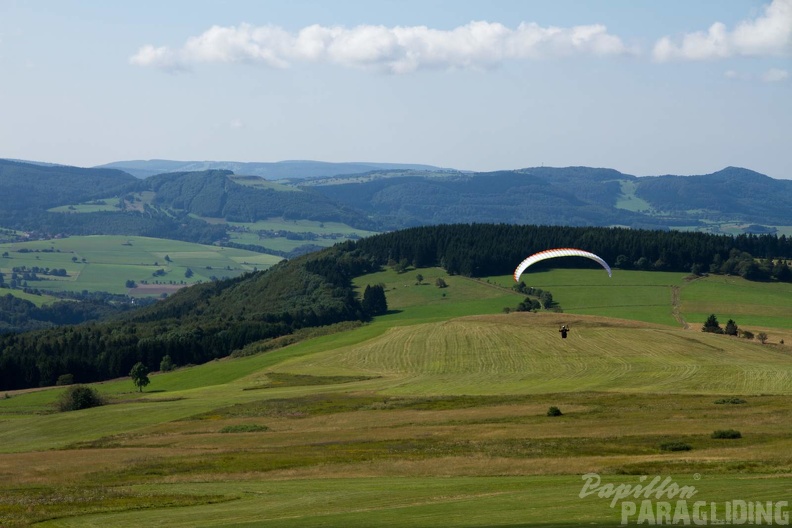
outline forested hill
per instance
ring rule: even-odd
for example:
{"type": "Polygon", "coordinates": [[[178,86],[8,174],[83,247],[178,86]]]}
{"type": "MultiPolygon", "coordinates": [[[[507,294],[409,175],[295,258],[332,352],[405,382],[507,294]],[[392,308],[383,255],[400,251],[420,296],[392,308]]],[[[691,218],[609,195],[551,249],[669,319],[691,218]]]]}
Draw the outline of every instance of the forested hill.
{"type": "MultiPolygon", "coordinates": [[[[352,278],[387,266],[442,266],[452,273],[474,276],[511,273],[516,265],[531,252],[553,247],[578,246],[599,253],[615,267],[738,274],[750,279],[791,281],[792,273],[780,260],[771,261],[763,257],[792,259],[792,240],[772,235],[719,236],[699,233],[646,231],[615,228],[546,227],[480,224],[462,224],[414,228],[341,243],[331,248],[283,262],[266,271],[234,279],[198,285],[181,290],[172,297],[109,322],[57,328],[25,334],[0,335],[0,390],[52,384],[63,374],[71,374],[78,383],[125,376],[139,360],[155,371],[166,354],[177,364],[200,363],[226,355],[256,341],[286,335],[298,329],[345,321],[364,320],[375,314],[352,286],[352,278]]],[[[553,265],[588,266],[588,260],[571,259],[553,265]]]]}
{"type": "Polygon", "coordinates": [[[17,211],[28,209],[45,209],[66,203],[77,203],[95,198],[116,195],[137,179],[121,170],[107,169],[88,169],[57,165],[49,166],[10,161],[0,159],[0,194],[2,201],[0,212],[17,211]]]}
{"type": "Polygon", "coordinates": [[[712,174],[697,176],[636,177],[613,170],[583,167],[550,168],[537,167],[518,170],[483,173],[417,173],[413,171],[380,171],[364,176],[336,177],[302,183],[331,198],[367,212],[391,229],[422,225],[467,222],[570,225],[623,226],[648,229],[705,228],[710,225],[729,222],[770,226],[792,224],[792,180],[776,180],[746,169],[730,167],[712,174]]]}
{"type": "Polygon", "coordinates": [[[200,172],[182,172],[161,174],[139,182],[135,189],[153,191],[155,195],[154,204],[188,212],[201,217],[221,218],[237,222],[253,222],[273,217],[341,222],[357,228],[373,230],[378,226],[363,213],[333,200],[310,189],[303,190],[279,186],[265,187],[267,181],[256,178],[235,177],[231,171],[212,170],[200,172]]]}
{"type": "Polygon", "coordinates": [[[792,219],[792,180],[776,180],[751,170],[734,167],[728,167],[715,173],[694,177],[668,176],[641,178],[637,181],[636,196],[650,203],[654,209],[679,215],[689,211],[701,211],[709,217],[715,219],[727,219],[735,214],[746,221],[764,224],[788,225],[792,219]]]}

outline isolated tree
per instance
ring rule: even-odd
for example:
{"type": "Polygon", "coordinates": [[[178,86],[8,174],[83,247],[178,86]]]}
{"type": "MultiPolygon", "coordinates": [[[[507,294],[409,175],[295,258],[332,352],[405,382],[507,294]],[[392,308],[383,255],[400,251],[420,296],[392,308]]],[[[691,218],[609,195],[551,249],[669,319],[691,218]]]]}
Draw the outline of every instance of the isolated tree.
{"type": "Polygon", "coordinates": [[[165,261],[170,263],[171,261],[172,263],[171,257],[170,259],[169,255],[165,255],[164,259],[165,261]]]}
{"type": "Polygon", "coordinates": [[[184,275],[186,279],[187,278],[191,278],[194,274],[194,272],[190,269],[192,268],[187,268],[184,275]]]}
{"type": "Polygon", "coordinates": [[[719,333],[724,333],[720,326],[715,314],[711,314],[707,319],[704,324],[702,328],[702,332],[719,333]]]}
{"type": "Polygon", "coordinates": [[[420,273],[416,275],[416,280],[418,284],[422,284],[423,280],[424,280],[424,276],[420,273]]]}
{"type": "Polygon", "coordinates": [[[383,285],[380,284],[375,286],[367,285],[364,291],[362,302],[362,307],[365,313],[370,316],[381,315],[387,313],[388,307],[383,285]]]}
{"type": "Polygon", "coordinates": [[[765,344],[768,338],[768,335],[764,332],[759,332],[756,336],[757,339],[763,344],[765,344]]]}
{"type": "Polygon", "coordinates": [[[439,288],[445,288],[448,286],[446,282],[445,282],[443,278],[438,277],[435,282],[435,285],[439,288]]]}
{"type": "Polygon", "coordinates": [[[738,328],[736,323],[731,319],[729,319],[724,329],[724,333],[727,335],[736,336],[738,335],[738,328]]]}
{"type": "Polygon", "coordinates": [[[150,382],[148,375],[149,371],[147,367],[141,362],[137,362],[132,368],[129,374],[135,386],[138,387],[140,392],[142,393],[143,387],[147,386],[150,382]]]}
{"type": "Polygon", "coordinates": [[[135,281],[130,279],[125,282],[125,287],[130,289],[136,287],[136,285],[135,281]]]}

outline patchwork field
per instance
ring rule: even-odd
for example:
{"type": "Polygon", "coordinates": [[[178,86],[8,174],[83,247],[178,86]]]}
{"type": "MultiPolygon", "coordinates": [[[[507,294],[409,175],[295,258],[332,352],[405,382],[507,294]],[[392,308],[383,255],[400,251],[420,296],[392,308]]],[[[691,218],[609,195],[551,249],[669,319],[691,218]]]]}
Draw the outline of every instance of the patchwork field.
{"type": "Polygon", "coordinates": [[[6,281],[10,281],[14,268],[45,268],[66,270],[66,276],[37,274],[40,280],[26,282],[30,288],[55,291],[101,291],[120,294],[141,295],[156,295],[168,288],[172,289],[217,278],[233,277],[255,269],[265,269],[279,261],[279,257],[243,250],[146,237],[128,237],[99,235],[17,243],[0,244],[0,254],[8,254],[0,260],[0,271],[6,275],[6,281]],[[142,284],[140,289],[130,288],[125,284],[129,280],[142,284]],[[143,283],[158,287],[147,289],[143,283]]]}
{"type": "MultiPolygon", "coordinates": [[[[62,388],[9,394],[0,403],[0,526],[204,526],[383,526],[440,527],[621,525],[625,502],[581,493],[586,474],[597,473],[605,485],[635,485],[658,476],[695,489],[695,499],[721,515],[736,501],[778,505],[792,494],[792,347],[779,341],[792,333],[788,326],[768,327],[769,343],[702,333],[697,310],[734,318],[742,326],[792,319],[792,307],[783,285],[760,284],[709,277],[687,283],[682,275],[615,271],[611,281],[599,270],[554,270],[530,275],[532,285],[550,290],[564,313],[503,313],[525,297],[510,290],[509,277],[472,280],[425,268],[400,275],[390,270],[357,279],[357,286],[384,283],[391,313],[356,329],[319,337],[261,354],[151,375],[151,383],[141,395],[128,378],[95,385],[113,404],[82,411],[56,414],[52,407],[62,388]],[[774,319],[750,318],[762,302],[774,319]],[[740,431],[738,439],[712,438],[714,431],[740,431]],[[612,316],[636,308],[643,320],[612,316]],[[570,324],[569,338],[560,339],[558,325],[570,324]],[[674,316],[675,311],[690,323],[687,330],[674,316]],[[561,416],[547,416],[550,406],[559,408],[561,416]],[[443,278],[449,286],[436,288],[435,279],[443,278]]],[[[651,500],[652,515],[662,515],[662,499],[651,500]]],[[[637,512],[625,520],[636,524],[637,512]]]]}

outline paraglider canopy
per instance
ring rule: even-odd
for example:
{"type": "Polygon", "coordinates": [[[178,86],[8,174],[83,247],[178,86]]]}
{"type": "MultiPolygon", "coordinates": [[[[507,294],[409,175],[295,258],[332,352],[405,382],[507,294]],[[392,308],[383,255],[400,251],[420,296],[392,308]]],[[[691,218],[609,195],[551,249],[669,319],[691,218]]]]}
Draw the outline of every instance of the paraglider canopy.
{"type": "Polygon", "coordinates": [[[542,251],[534,254],[522,261],[514,271],[514,278],[515,282],[519,282],[520,277],[525,270],[534,263],[547,259],[561,257],[576,256],[588,258],[597,262],[604,267],[610,277],[613,275],[610,267],[603,259],[591,252],[573,248],[558,248],[542,251]]]}

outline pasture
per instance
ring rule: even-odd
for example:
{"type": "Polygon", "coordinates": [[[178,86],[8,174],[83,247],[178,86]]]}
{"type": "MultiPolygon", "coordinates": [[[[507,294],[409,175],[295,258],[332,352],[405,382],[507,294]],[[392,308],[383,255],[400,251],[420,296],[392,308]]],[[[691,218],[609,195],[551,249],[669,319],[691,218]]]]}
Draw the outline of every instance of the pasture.
{"type": "MultiPolygon", "coordinates": [[[[681,275],[615,271],[611,283],[601,270],[554,270],[531,274],[532,285],[550,290],[564,313],[503,313],[525,297],[511,290],[510,276],[474,280],[445,274],[437,268],[397,273],[389,270],[356,279],[357,286],[384,283],[390,312],[359,328],[314,338],[261,354],[153,374],[145,392],[136,392],[129,378],[94,385],[112,404],[81,411],[57,414],[52,408],[62,388],[10,393],[0,403],[0,526],[81,526],[371,526],[440,527],[620,525],[621,508],[596,495],[580,497],[584,474],[594,472],[613,485],[638,483],[641,475],[671,477],[677,484],[696,487],[695,501],[788,501],[792,486],[787,476],[792,470],[792,346],[702,333],[687,308],[703,303],[724,321],[731,313],[750,322],[748,308],[733,313],[736,298],[749,307],[764,300],[767,311],[792,319],[782,286],[707,278],[689,282],[681,275]],[[732,441],[712,438],[713,430],[738,429],[743,437],[732,441]],[[612,316],[632,308],[646,320],[612,316]],[[571,326],[569,338],[561,340],[557,328],[562,322],[571,326]],[[692,323],[687,330],[672,315],[675,309],[692,323]],[[665,451],[667,443],[688,445],[688,451],[665,451]],[[562,416],[547,416],[549,406],[558,406],[562,416]],[[436,288],[435,279],[443,278],[449,287],[436,288]]],[[[781,326],[768,332],[771,336],[790,331],[781,326]]]]}
{"type": "Polygon", "coordinates": [[[55,291],[101,291],[119,294],[147,294],[125,286],[127,280],[176,287],[207,281],[214,277],[233,277],[254,269],[264,269],[278,262],[281,258],[243,250],[146,237],[130,237],[98,235],[15,243],[0,244],[0,253],[8,253],[8,257],[0,259],[0,272],[6,273],[6,281],[10,280],[14,267],[66,269],[66,277],[38,274],[40,280],[27,282],[30,288],[55,291]],[[187,278],[187,269],[193,274],[187,278]]]}

